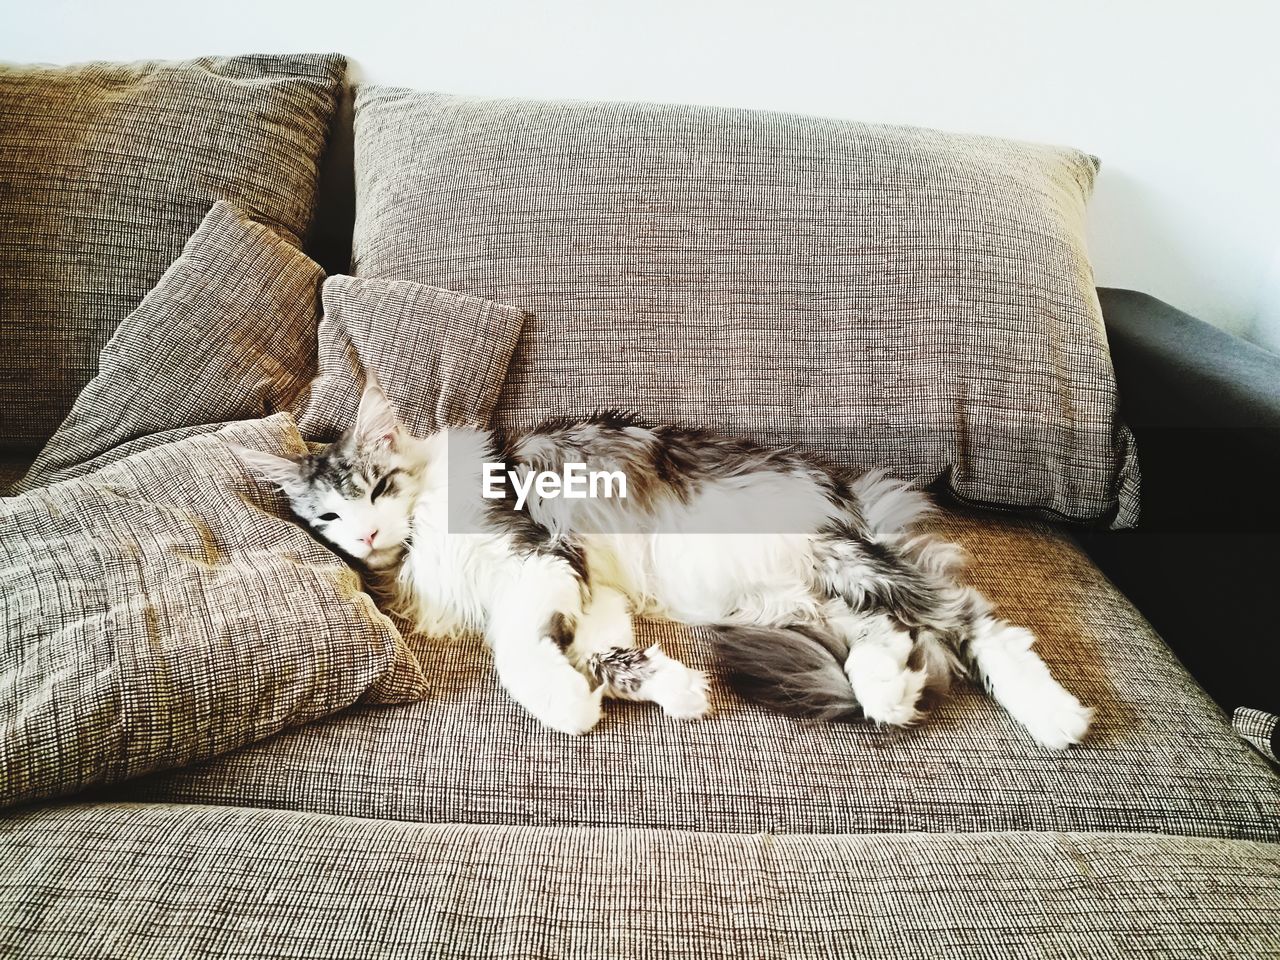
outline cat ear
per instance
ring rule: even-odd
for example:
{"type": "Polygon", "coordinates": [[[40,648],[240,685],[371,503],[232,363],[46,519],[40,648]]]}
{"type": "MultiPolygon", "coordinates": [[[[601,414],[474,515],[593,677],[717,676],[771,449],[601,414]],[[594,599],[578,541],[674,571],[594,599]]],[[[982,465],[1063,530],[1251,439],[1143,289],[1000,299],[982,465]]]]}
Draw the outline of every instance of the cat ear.
{"type": "Polygon", "coordinates": [[[395,409],[371,371],[366,371],[366,385],[359,404],[354,431],[354,435],[357,445],[362,446],[379,443],[386,443],[393,446],[402,428],[395,409]]]}
{"type": "Polygon", "coordinates": [[[271,481],[284,490],[295,485],[301,480],[300,464],[294,460],[235,444],[228,444],[229,448],[241,462],[253,472],[271,481]]]}

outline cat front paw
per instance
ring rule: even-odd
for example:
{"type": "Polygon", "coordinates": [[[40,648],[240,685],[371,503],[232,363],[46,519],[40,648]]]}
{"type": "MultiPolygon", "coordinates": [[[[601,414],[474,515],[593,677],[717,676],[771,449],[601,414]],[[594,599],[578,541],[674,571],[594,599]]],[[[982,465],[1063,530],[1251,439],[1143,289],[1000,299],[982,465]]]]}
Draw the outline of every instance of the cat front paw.
{"type": "Polygon", "coordinates": [[[1080,703],[1077,698],[1055,683],[1043,685],[1038,695],[1026,705],[1017,717],[1035,740],[1047,748],[1058,750],[1064,749],[1083,740],[1090,727],[1094,711],[1080,703]]]}
{"type": "Polygon", "coordinates": [[[560,732],[573,736],[583,735],[591,730],[601,720],[603,687],[596,687],[593,691],[586,679],[575,672],[582,685],[571,684],[556,697],[551,698],[530,712],[545,725],[560,732]]]}
{"type": "Polygon", "coordinates": [[[544,639],[516,655],[506,655],[495,659],[500,680],[510,696],[541,723],[560,732],[571,735],[581,735],[593,728],[601,717],[604,689],[598,686],[593,689],[587,678],[572,666],[551,640],[544,639]]]}

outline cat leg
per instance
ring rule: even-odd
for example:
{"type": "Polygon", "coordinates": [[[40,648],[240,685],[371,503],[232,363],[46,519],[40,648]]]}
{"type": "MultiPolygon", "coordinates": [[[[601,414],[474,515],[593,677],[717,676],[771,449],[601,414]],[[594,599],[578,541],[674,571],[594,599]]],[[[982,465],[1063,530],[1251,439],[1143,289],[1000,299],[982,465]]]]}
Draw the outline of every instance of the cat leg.
{"type": "Polygon", "coordinates": [[[913,665],[914,639],[885,613],[849,613],[828,617],[829,624],[849,642],[849,651],[843,666],[854,694],[867,718],[884,724],[906,727],[921,717],[918,705],[928,681],[927,670],[921,665],[913,665]]]}
{"type": "Polygon", "coordinates": [[[1093,710],[1085,707],[1053,678],[1044,662],[1031,648],[1035,639],[1029,631],[984,614],[975,621],[966,649],[975,673],[995,700],[1041,744],[1052,749],[1062,749],[1081,740],[1089,728],[1093,710]]]}
{"type": "Polygon", "coordinates": [[[700,671],[691,669],[663,652],[656,644],[643,650],[636,647],[628,599],[612,586],[594,585],[591,590],[591,600],[578,623],[570,654],[612,698],[655,702],[671,717],[681,719],[699,719],[708,712],[707,677],[700,671]]]}
{"type": "Polygon", "coordinates": [[[492,649],[496,671],[501,683],[510,696],[543,724],[570,735],[584,734],[599,721],[604,687],[594,687],[570,660],[568,653],[582,606],[582,582],[563,559],[546,554],[520,559],[518,571],[511,581],[503,583],[490,612],[487,639],[492,649]]]}

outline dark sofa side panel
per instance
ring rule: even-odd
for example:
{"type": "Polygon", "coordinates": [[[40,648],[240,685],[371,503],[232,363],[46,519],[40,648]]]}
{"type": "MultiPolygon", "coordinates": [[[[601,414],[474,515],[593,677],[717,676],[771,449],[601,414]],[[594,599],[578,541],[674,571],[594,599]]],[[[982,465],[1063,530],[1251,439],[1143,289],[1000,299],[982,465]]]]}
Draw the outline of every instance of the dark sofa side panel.
{"type": "Polygon", "coordinates": [[[1276,637],[1276,594],[1280,555],[1280,358],[1140,292],[1103,288],[1099,290],[1120,391],[1121,408],[1136,437],[1142,472],[1142,518],[1137,530],[1114,533],[1090,532],[1080,538],[1097,563],[1146,615],[1200,681],[1225,709],[1241,705],[1280,710],[1280,681],[1270,668],[1276,637]]]}

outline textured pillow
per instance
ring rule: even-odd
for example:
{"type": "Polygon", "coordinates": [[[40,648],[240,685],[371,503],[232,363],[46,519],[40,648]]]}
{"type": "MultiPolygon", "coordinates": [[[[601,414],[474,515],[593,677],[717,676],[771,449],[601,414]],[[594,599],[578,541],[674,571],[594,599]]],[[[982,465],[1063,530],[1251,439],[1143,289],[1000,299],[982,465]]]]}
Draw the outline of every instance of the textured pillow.
{"type": "Polygon", "coordinates": [[[84,387],[66,420],[38,456],[17,491],[87,473],[142,446],[154,445],[157,433],[169,439],[194,431],[205,432],[224,422],[259,418],[285,408],[305,387],[313,374],[322,269],[296,247],[263,225],[251,221],[231,205],[221,201],[213,206],[178,258],[133,313],[124,319],[100,355],[97,376],[84,387]]]}
{"type": "Polygon", "coordinates": [[[1232,725],[1240,735],[1273,762],[1280,763],[1280,716],[1266,711],[1252,708],[1236,707],[1232,715],[1232,725]]]}
{"type": "Polygon", "coordinates": [[[261,417],[285,408],[296,414],[304,438],[329,442],[354,420],[366,364],[378,373],[411,430],[424,435],[449,424],[488,424],[526,314],[514,308],[410,282],[365,281],[341,275],[324,280],[319,266],[271,230],[248,219],[228,203],[213,208],[180,257],[135,312],[125,319],[101,355],[98,374],[82,391],[71,412],[15,488],[16,493],[85,474],[157,444],[217,429],[227,422],[261,417]]]}
{"type": "Polygon", "coordinates": [[[153,448],[84,478],[0,501],[0,614],[5,627],[0,645],[0,805],[53,796],[158,770],[194,763],[359,703],[404,703],[426,695],[426,683],[397,631],[362,592],[357,575],[298,526],[282,518],[288,511],[282,496],[248,478],[227,441],[285,456],[307,450],[287,413],[153,448]]]}
{"type": "Polygon", "coordinates": [[[69,411],[77,391],[94,375],[96,358],[115,328],[162,275],[215,200],[229,199],[293,243],[300,243],[312,220],[320,158],[344,83],[346,61],[337,55],[211,57],[178,63],[88,64],[63,68],[0,66],[0,338],[0,442],[39,445],[69,411]]]}
{"type": "Polygon", "coordinates": [[[652,105],[480,99],[365,86],[357,93],[355,126],[358,197],[353,271],[362,277],[415,280],[513,304],[531,311],[494,419],[499,426],[523,426],[552,415],[580,415],[601,405],[629,407],[654,417],[714,425],[773,443],[803,443],[853,467],[884,465],[914,480],[939,481],[967,502],[1031,509],[1056,517],[1132,524],[1139,500],[1131,436],[1116,416],[1116,387],[1084,242],[1083,218],[1098,164],[1078,151],[988,138],[742,110],[652,105]]]}
{"type": "Polygon", "coordinates": [[[324,282],[322,297],[324,318],[319,328],[318,374],[299,417],[299,428],[308,439],[333,440],[354,421],[366,366],[377,374],[410,431],[421,437],[449,425],[488,424],[524,320],[524,311],[485,300],[411,282],[362,280],[347,276],[333,276],[324,282]]]}

